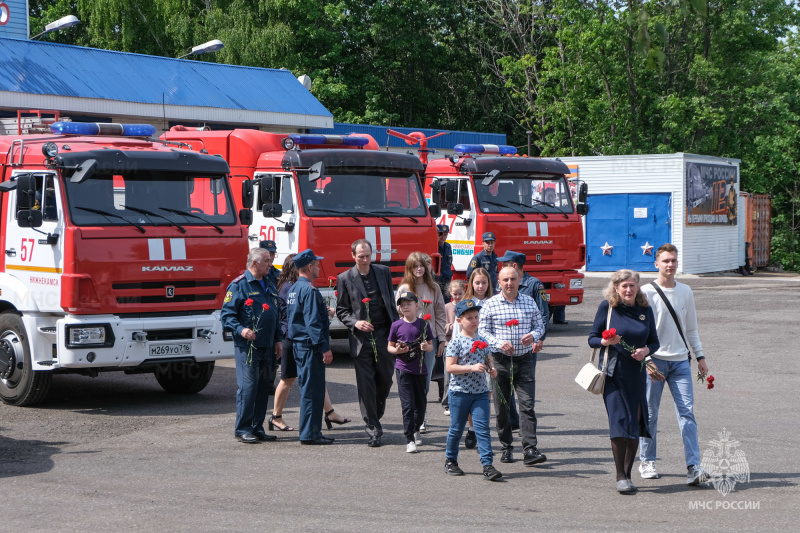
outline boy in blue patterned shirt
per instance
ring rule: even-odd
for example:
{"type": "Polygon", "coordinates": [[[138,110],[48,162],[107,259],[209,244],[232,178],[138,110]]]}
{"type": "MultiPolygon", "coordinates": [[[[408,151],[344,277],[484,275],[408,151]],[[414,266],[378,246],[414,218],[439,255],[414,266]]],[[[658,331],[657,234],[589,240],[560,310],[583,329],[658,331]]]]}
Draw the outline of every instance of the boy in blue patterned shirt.
{"type": "Polygon", "coordinates": [[[451,475],[464,475],[457,462],[460,441],[468,417],[471,413],[485,480],[495,481],[501,478],[502,474],[493,467],[493,454],[491,446],[491,435],[489,427],[490,413],[489,388],[484,373],[488,371],[491,377],[497,377],[497,372],[486,340],[477,334],[480,307],[471,300],[462,300],[455,305],[455,314],[462,331],[449,342],[446,351],[446,371],[451,374],[449,389],[449,401],[451,422],[447,438],[445,472],[451,475]]]}

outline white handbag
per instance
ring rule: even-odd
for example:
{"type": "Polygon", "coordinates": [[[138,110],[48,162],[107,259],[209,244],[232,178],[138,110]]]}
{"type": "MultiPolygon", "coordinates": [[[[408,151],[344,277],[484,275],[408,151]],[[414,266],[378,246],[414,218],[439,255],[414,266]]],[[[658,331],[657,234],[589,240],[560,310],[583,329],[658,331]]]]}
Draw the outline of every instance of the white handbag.
{"type": "MultiPolygon", "coordinates": [[[[575,380],[581,387],[590,392],[598,395],[603,393],[605,380],[605,373],[608,361],[608,356],[607,351],[603,362],[603,366],[601,370],[594,364],[595,356],[598,350],[597,348],[593,348],[590,360],[590,362],[584,365],[575,379],[575,380]]],[[[609,308],[606,325],[606,329],[609,329],[612,308],[609,304],[609,308]]]]}

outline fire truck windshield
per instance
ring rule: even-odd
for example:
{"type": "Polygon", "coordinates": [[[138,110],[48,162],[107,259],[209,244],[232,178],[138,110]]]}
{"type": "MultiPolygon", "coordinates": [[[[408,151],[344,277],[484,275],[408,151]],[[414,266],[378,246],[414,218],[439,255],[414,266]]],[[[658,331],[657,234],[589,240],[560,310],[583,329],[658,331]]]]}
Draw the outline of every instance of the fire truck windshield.
{"type": "Polygon", "coordinates": [[[573,195],[577,194],[573,186],[568,186],[566,180],[562,176],[546,177],[532,177],[507,173],[502,175],[490,185],[486,186],[481,183],[484,177],[476,177],[474,181],[477,199],[481,212],[488,213],[507,213],[511,214],[530,213],[552,213],[565,214],[573,212],[573,195]]]}
{"type": "Polygon", "coordinates": [[[131,172],[122,174],[97,174],[77,184],[68,179],[64,180],[71,221],[77,226],[118,225],[130,225],[138,227],[153,226],[173,226],[182,232],[184,226],[213,226],[230,225],[237,224],[233,203],[224,176],[201,176],[182,173],[131,172]]]}
{"type": "Polygon", "coordinates": [[[373,171],[363,173],[329,174],[316,181],[308,181],[303,174],[299,178],[301,200],[305,214],[309,216],[330,216],[340,214],[344,216],[378,216],[382,218],[389,217],[427,217],[427,205],[422,193],[418,176],[406,172],[373,171]]]}

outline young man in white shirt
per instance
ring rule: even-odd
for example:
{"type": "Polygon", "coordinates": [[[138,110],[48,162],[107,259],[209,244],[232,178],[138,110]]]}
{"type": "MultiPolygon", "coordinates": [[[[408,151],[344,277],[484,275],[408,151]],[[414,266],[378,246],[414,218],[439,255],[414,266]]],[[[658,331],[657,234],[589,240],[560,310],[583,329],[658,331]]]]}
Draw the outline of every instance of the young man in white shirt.
{"type": "Polygon", "coordinates": [[[687,470],[687,484],[696,485],[708,480],[708,475],[700,466],[699,442],[696,422],[693,410],[693,379],[689,349],[694,354],[698,362],[698,372],[705,376],[708,370],[699,336],[693,291],[687,285],[674,281],[678,263],[678,251],[674,245],[667,243],[658,248],[655,257],[655,265],[659,273],[656,283],[663,294],[670,302],[680,326],[678,327],[665,301],[654,285],[646,284],[641,287],[654,312],[660,347],[652,356],[655,365],[666,378],[662,381],[647,380],[647,399],[649,411],[649,426],[652,438],[640,438],[640,475],[646,479],[655,479],[659,477],[655,467],[657,427],[660,402],[665,383],[669,386],[673,398],[684,447],[687,470]]]}

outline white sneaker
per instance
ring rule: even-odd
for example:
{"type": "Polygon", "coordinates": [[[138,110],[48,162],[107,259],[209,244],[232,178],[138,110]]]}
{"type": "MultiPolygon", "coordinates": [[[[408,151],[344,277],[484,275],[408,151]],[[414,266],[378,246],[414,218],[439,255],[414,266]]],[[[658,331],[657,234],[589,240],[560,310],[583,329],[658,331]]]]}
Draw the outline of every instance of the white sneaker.
{"type": "Polygon", "coordinates": [[[710,478],[709,474],[701,467],[694,465],[690,465],[688,468],[687,485],[696,485],[707,482],[710,478]]]}
{"type": "Polygon", "coordinates": [[[416,445],[418,446],[423,444],[421,434],[418,430],[418,432],[416,432],[414,436],[415,442],[416,445]]]}
{"type": "Polygon", "coordinates": [[[426,423],[424,420],[420,427],[419,432],[423,434],[426,433],[426,423]]]}
{"type": "Polygon", "coordinates": [[[444,411],[444,415],[446,416],[450,416],[450,412],[449,408],[445,408],[444,411]]]}
{"type": "Polygon", "coordinates": [[[643,461],[640,463],[639,470],[640,474],[643,479],[658,479],[659,477],[655,465],[655,461],[643,461]]]}
{"type": "Polygon", "coordinates": [[[407,445],[406,452],[409,453],[417,453],[418,451],[415,442],[411,441],[413,442],[408,442],[407,445]]]}

